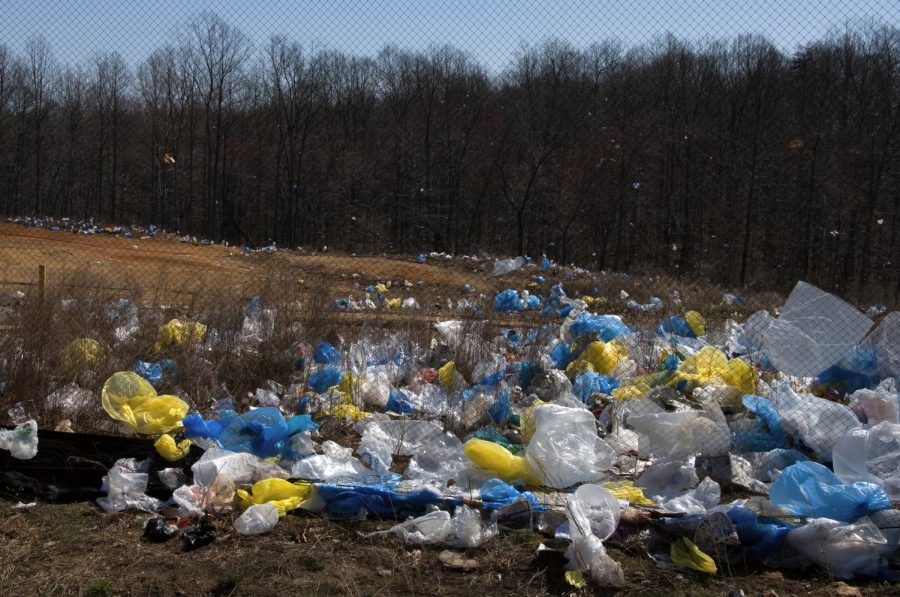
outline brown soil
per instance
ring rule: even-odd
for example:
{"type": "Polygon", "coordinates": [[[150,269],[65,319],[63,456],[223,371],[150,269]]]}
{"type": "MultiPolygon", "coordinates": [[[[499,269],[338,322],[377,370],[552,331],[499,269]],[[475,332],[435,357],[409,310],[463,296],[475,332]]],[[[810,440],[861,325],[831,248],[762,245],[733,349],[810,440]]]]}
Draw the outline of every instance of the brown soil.
{"type": "MultiPolygon", "coordinates": [[[[590,585],[581,592],[566,584],[563,575],[564,560],[561,552],[537,553],[540,543],[562,550],[566,544],[528,532],[505,532],[481,549],[467,550],[465,555],[478,561],[478,570],[468,573],[444,569],[437,556],[443,548],[406,546],[393,536],[363,537],[359,533],[390,527],[391,522],[335,523],[308,515],[287,515],[270,535],[241,537],[232,531],[232,517],[222,516],[214,521],[220,533],[214,544],[186,553],[177,537],[162,545],[141,540],[142,528],[149,515],[138,513],[105,514],[92,504],[40,505],[30,509],[13,509],[13,503],[0,501],[0,592],[7,594],[163,595],[387,594],[483,595],[595,594],[646,595],[726,595],[732,589],[742,589],[745,595],[782,595],[835,594],[836,583],[821,572],[787,573],[754,569],[735,569],[710,576],[688,571],[660,570],[642,551],[611,546],[609,552],[625,569],[626,586],[617,590],[590,585]]],[[[863,595],[897,594],[893,586],[859,585],[863,595]]]]}

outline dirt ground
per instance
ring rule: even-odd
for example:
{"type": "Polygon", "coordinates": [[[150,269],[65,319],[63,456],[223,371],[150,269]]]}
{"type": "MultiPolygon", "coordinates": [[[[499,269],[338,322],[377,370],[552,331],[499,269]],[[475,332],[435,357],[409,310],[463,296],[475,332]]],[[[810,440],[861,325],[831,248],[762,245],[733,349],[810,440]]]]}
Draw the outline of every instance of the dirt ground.
{"type": "MultiPolygon", "coordinates": [[[[524,531],[504,532],[482,548],[467,550],[464,555],[479,562],[473,573],[446,569],[437,558],[443,547],[408,547],[393,536],[361,537],[359,533],[390,527],[391,521],[336,523],[306,514],[289,514],[269,536],[241,537],[232,530],[232,516],[217,516],[218,539],[212,544],[186,553],[178,537],[160,545],[141,539],[147,514],[126,512],[109,516],[91,503],[59,505],[40,504],[28,509],[14,509],[14,502],[0,501],[0,594],[161,595],[245,595],[312,594],[387,595],[397,594],[480,595],[605,594],[634,595],[725,595],[736,588],[748,595],[837,595],[842,586],[819,571],[792,573],[745,568],[722,571],[714,577],[688,571],[660,570],[640,549],[611,545],[609,553],[625,570],[626,585],[618,591],[590,585],[579,591],[566,583],[563,574],[565,543],[524,531]],[[557,551],[537,552],[540,543],[557,551]]],[[[861,595],[900,594],[897,587],[859,584],[861,595]]]]}

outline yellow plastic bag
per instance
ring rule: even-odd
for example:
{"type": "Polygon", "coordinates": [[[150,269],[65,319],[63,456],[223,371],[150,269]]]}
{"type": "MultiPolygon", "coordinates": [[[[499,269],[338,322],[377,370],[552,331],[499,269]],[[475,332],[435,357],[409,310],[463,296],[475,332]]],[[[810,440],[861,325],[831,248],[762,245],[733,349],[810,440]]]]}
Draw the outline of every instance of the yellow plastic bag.
{"type": "Polygon", "coordinates": [[[656,504],[644,496],[642,489],[635,486],[632,481],[609,481],[602,483],[602,486],[616,498],[622,500],[626,500],[632,504],[655,507],[656,504]]]}
{"type": "Polygon", "coordinates": [[[670,556],[672,560],[676,565],[711,574],[717,574],[717,567],[714,560],[709,556],[703,552],[689,539],[682,537],[671,543],[670,556]]]}
{"type": "Polygon", "coordinates": [[[192,443],[189,439],[185,439],[176,444],[175,440],[170,434],[163,434],[154,442],[154,446],[158,454],[167,461],[174,462],[183,459],[188,453],[192,443]]]}
{"type": "Polygon", "coordinates": [[[348,372],[343,375],[343,376],[340,382],[337,386],[332,386],[342,393],[342,399],[345,404],[350,404],[353,396],[359,389],[361,380],[356,376],[348,372]]]}
{"type": "Polygon", "coordinates": [[[269,503],[274,505],[280,517],[284,517],[288,511],[295,510],[305,501],[311,497],[313,490],[312,484],[305,482],[299,482],[293,483],[284,479],[271,478],[256,482],[252,487],[250,493],[242,489],[237,489],[237,494],[240,500],[240,506],[243,511],[251,505],[269,503]]]}
{"type": "Polygon", "coordinates": [[[531,406],[524,409],[523,410],[520,415],[520,434],[523,440],[527,443],[535,433],[536,427],[535,419],[533,411],[535,407],[549,403],[537,399],[531,406]]]}
{"type": "Polygon", "coordinates": [[[401,299],[399,298],[394,298],[392,299],[387,299],[385,302],[387,307],[390,308],[399,308],[401,305],[401,299]]]}
{"type": "Polygon", "coordinates": [[[450,391],[452,386],[455,369],[455,361],[449,361],[438,370],[438,379],[440,384],[445,390],[450,391]]]}
{"type": "Polygon", "coordinates": [[[191,343],[199,342],[205,334],[207,326],[201,323],[188,321],[184,322],[177,319],[173,319],[160,328],[157,342],[155,343],[154,348],[157,351],[172,345],[179,346],[186,342],[191,343]]]}
{"type": "Polygon", "coordinates": [[[67,370],[71,372],[87,368],[98,363],[104,354],[104,348],[98,341],[90,338],[81,338],[71,341],[62,352],[61,359],[62,366],[67,370]]]}
{"type": "Polygon", "coordinates": [[[323,411],[322,415],[332,415],[340,419],[349,420],[356,422],[368,417],[372,414],[362,410],[356,406],[351,404],[339,404],[333,408],[323,411]]]}
{"type": "Polygon", "coordinates": [[[617,399],[621,400],[638,399],[648,394],[652,389],[649,376],[639,376],[624,380],[620,387],[612,390],[612,396],[617,399]]]}
{"type": "Polygon", "coordinates": [[[107,380],[102,389],[101,400],[103,408],[112,418],[122,422],[136,433],[150,435],[162,434],[181,427],[181,422],[188,412],[189,405],[176,396],[166,395],[158,395],[152,385],[134,372],[116,372],[107,380]]]}
{"type": "Polygon", "coordinates": [[[684,318],[696,336],[699,337],[705,335],[705,320],[699,312],[695,311],[689,311],[685,313],[684,318]]]}
{"type": "Polygon", "coordinates": [[[756,390],[756,370],[750,365],[738,359],[728,360],[725,354],[715,347],[707,346],[686,359],[680,364],[673,380],[674,384],[684,381],[705,385],[710,383],[721,382],[737,388],[746,394],[753,394],[756,390]]]}
{"type": "Polygon", "coordinates": [[[476,465],[492,472],[503,481],[510,481],[525,480],[532,485],[540,485],[539,481],[534,480],[528,473],[525,457],[514,455],[501,445],[489,441],[478,439],[470,439],[463,446],[465,455],[476,465]]]}
{"type": "Polygon", "coordinates": [[[620,345],[612,342],[606,343],[598,340],[590,343],[578,357],[566,367],[566,372],[570,377],[582,372],[591,371],[606,375],[609,374],[616,365],[621,357],[622,350],[620,345]]]}

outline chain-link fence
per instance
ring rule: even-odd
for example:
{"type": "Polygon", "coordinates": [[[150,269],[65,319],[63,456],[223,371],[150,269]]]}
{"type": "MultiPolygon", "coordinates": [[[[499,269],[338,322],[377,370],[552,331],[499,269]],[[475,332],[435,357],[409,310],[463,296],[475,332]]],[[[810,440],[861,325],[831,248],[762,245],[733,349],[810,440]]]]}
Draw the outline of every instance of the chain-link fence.
{"type": "MultiPolygon", "coordinates": [[[[748,3],[678,2],[381,2],[297,3],[272,1],[252,5],[156,2],[137,6],[104,2],[0,4],[0,351],[2,404],[34,413],[45,427],[110,432],[117,428],[96,406],[101,387],[115,371],[135,371],[206,416],[266,406],[315,415],[323,434],[355,449],[372,472],[390,471],[445,482],[463,468],[460,440],[475,437],[527,456],[502,465],[477,442],[468,458],[504,477],[561,489],[592,478],[597,468],[647,480],[641,473],[656,458],[677,473],[689,457],[719,480],[757,491],[797,459],[831,462],[840,439],[881,422],[898,423],[897,313],[885,314],[900,295],[900,150],[900,6],[895,2],[748,3]],[[600,421],[602,447],[584,441],[581,414],[590,412],[600,421]],[[574,407],[554,423],[542,403],[574,407]]],[[[893,471],[866,469],[865,459],[843,478],[885,479],[893,471]]],[[[328,471],[301,468],[304,477],[319,478],[328,471]]]]}

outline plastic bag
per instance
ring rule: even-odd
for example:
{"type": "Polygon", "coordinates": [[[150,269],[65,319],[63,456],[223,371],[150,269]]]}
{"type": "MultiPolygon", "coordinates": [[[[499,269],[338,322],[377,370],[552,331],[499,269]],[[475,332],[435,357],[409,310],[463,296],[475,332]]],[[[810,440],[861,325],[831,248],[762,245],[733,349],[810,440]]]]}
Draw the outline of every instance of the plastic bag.
{"type": "Polygon", "coordinates": [[[619,501],[602,487],[595,485],[582,485],[568,498],[566,506],[568,525],[566,531],[571,543],[566,552],[567,570],[578,570],[590,574],[598,583],[616,586],[624,585],[624,574],[620,565],[608,555],[602,541],[612,535],[618,525],[620,510],[619,501]]]}
{"type": "Polygon", "coordinates": [[[891,504],[884,490],[876,484],[864,482],[845,484],[826,467],[811,460],[790,465],[770,488],[770,499],[772,503],[787,512],[796,516],[822,518],[827,518],[847,522],[851,522],[871,513],[890,508],[891,504]]]}
{"type": "Polygon", "coordinates": [[[314,362],[318,364],[332,365],[339,364],[342,358],[340,351],[336,349],[333,345],[328,342],[323,342],[318,346],[314,352],[313,357],[314,362]]]}
{"type": "Polygon", "coordinates": [[[64,369],[70,372],[74,372],[85,369],[97,364],[103,356],[105,352],[104,347],[97,340],[90,338],[80,338],[74,340],[68,344],[62,352],[61,357],[61,363],[64,369]]]}
{"type": "Polygon", "coordinates": [[[476,548],[493,538],[500,532],[496,523],[485,523],[482,519],[480,511],[463,505],[456,508],[450,522],[450,535],[448,543],[451,547],[466,548],[476,548]]]}
{"type": "Polygon", "coordinates": [[[856,577],[869,578],[891,578],[887,557],[897,546],[889,546],[880,530],[873,524],[867,520],[854,524],[847,524],[834,520],[823,518],[811,521],[802,527],[791,530],[787,535],[787,543],[796,550],[837,578],[848,579],[856,577]]]}
{"type": "Polygon", "coordinates": [[[671,458],[661,458],[646,468],[634,485],[643,489],[647,495],[670,495],[687,491],[697,486],[699,482],[699,478],[696,472],[694,459],[682,460],[671,458]]]}
{"type": "Polygon", "coordinates": [[[591,371],[587,371],[578,375],[573,386],[573,393],[583,402],[587,402],[588,398],[595,393],[611,394],[612,391],[620,386],[620,382],[614,378],[591,371]]]}
{"type": "Polygon", "coordinates": [[[627,350],[619,344],[611,342],[594,341],[590,343],[578,357],[566,367],[567,374],[572,375],[576,373],[593,371],[606,375],[613,371],[620,359],[628,358],[627,350]]]}
{"type": "Polygon", "coordinates": [[[530,479],[531,484],[539,484],[536,479],[531,479],[528,473],[527,462],[524,456],[514,455],[504,447],[496,443],[479,439],[469,439],[463,446],[465,454],[474,464],[493,473],[503,481],[522,481],[530,479]]]}
{"type": "Polygon", "coordinates": [[[710,414],[702,411],[681,411],[629,416],[626,422],[639,433],[639,451],[642,457],[652,456],[682,459],[697,455],[718,456],[727,454],[731,443],[729,428],[714,421],[710,414]]]}
{"type": "Polygon", "coordinates": [[[798,282],[789,297],[777,319],[770,320],[762,333],[763,340],[762,345],[774,367],[786,374],[803,377],[815,376],[840,360],[869,330],[873,324],[872,320],[848,303],[805,282],[798,282]]]}
{"type": "Polygon", "coordinates": [[[620,316],[610,315],[597,315],[585,312],[580,312],[573,319],[569,320],[564,324],[564,328],[567,326],[568,333],[573,339],[590,334],[595,334],[598,338],[604,342],[608,342],[618,337],[629,334],[631,330],[624,323],[620,316]]]}
{"type": "Polygon", "coordinates": [[[672,542],[670,550],[670,556],[672,560],[676,565],[710,574],[717,574],[717,569],[716,564],[708,555],[704,553],[689,539],[684,536],[672,542]]]}
{"type": "Polygon", "coordinates": [[[739,359],[728,359],[722,351],[714,347],[707,346],[685,359],[679,366],[673,380],[675,384],[683,382],[704,385],[712,383],[721,383],[738,388],[742,393],[753,394],[756,390],[757,377],[756,370],[749,364],[739,359]]]}
{"type": "Polygon", "coordinates": [[[249,492],[241,489],[236,490],[240,503],[241,508],[246,509],[254,505],[269,504],[275,507],[279,516],[283,517],[287,512],[297,509],[304,502],[309,499],[313,491],[313,485],[304,482],[293,483],[283,479],[273,478],[256,481],[249,492]]]}
{"type": "Polygon", "coordinates": [[[500,291],[495,297],[494,302],[494,309],[499,312],[520,312],[524,307],[524,301],[519,296],[518,291],[511,289],[500,291]]]}
{"type": "Polygon", "coordinates": [[[192,442],[187,439],[182,440],[176,444],[175,438],[168,434],[162,434],[154,443],[154,447],[159,455],[168,461],[173,462],[183,459],[188,453],[192,442]]]}
{"type": "Polygon", "coordinates": [[[268,503],[254,504],[250,506],[235,520],[234,525],[236,532],[241,535],[252,535],[268,533],[274,529],[277,524],[279,518],[279,514],[274,504],[268,503]]]}
{"type": "Polygon", "coordinates": [[[491,273],[492,276],[502,276],[520,269],[525,265],[526,261],[523,257],[519,256],[520,257],[498,260],[496,261],[491,273]]]}
{"type": "Polygon", "coordinates": [[[597,435],[596,421],[590,411],[551,404],[534,408],[535,431],[526,448],[525,455],[529,475],[545,486],[560,489],[599,479],[615,460],[615,451],[597,435]]]}
{"type": "Polygon", "coordinates": [[[202,486],[210,487],[218,477],[228,478],[236,485],[249,485],[263,479],[272,478],[288,479],[289,472],[274,463],[268,462],[248,453],[237,453],[217,448],[212,448],[203,453],[198,461],[191,466],[194,482],[202,486]]]}
{"type": "Polygon", "coordinates": [[[882,422],[869,429],[860,429],[849,432],[837,441],[833,451],[833,465],[835,475],[845,483],[854,483],[860,481],[877,484],[883,488],[890,499],[894,501],[900,500],[900,425],[887,422],[882,422]]]}
{"type": "Polygon", "coordinates": [[[340,384],[344,377],[344,373],[335,367],[327,367],[314,372],[309,376],[308,383],[309,387],[315,392],[320,394],[324,392],[329,388],[340,384]]]}
{"type": "Polygon", "coordinates": [[[238,416],[232,411],[223,411],[224,418],[217,420],[205,420],[197,413],[186,416],[183,422],[188,437],[213,439],[221,447],[234,452],[248,452],[263,458],[285,453],[290,448],[290,438],[297,433],[319,429],[308,415],[296,415],[286,420],[278,408],[265,407],[253,410],[238,416]]]}
{"type": "Polygon", "coordinates": [[[21,460],[29,460],[35,457],[38,451],[38,429],[36,421],[32,419],[18,425],[13,430],[0,430],[0,449],[9,451],[12,457],[21,460]]]}
{"type": "Polygon", "coordinates": [[[157,341],[154,346],[154,350],[158,351],[173,345],[180,346],[186,343],[193,344],[201,341],[207,330],[207,326],[201,323],[188,321],[183,322],[177,319],[172,319],[160,328],[157,341]]]}
{"type": "Polygon", "coordinates": [[[294,478],[327,482],[339,481],[344,482],[363,482],[374,477],[373,472],[352,456],[332,456],[325,454],[316,454],[293,464],[290,475],[294,478]]]}
{"type": "Polygon", "coordinates": [[[396,534],[408,544],[423,544],[428,545],[442,543],[449,537],[452,529],[449,512],[436,510],[416,518],[411,518],[404,522],[397,525],[386,531],[377,532],[373,534],[383,534],[387,533],[396,534]]]}
{"type": "Polygon", "coordinates": [[[832,401],[807,394],[796,394],[786,382],[778,382],[771,398],[772,404],[778,414],[783,430],[795,438],[799,439],[817,455],[818,459],[827,462],[831,460],[833,449],[839,438],[862,426],[860,421],[849,407],[832,401]]]}
{"type": "Polygon", "coordinates": [[[98,498],[97,503],[106,513],[117,512],[129,508],[152,512],[158,510],[162,505],[160,501],[145,494],[148,482],[149,460],[139,461],[133,459],[119,459],[104,477],[101,490],[107,492],[107,497],[98,498]]]}
{"type": "Polygon", "coordinates": [[[883,422],[887,422],[896,424],[900,423],[900,404],[892,378],[879,385],[875,390],[862,388],[854,392],[851,397],[851,408],[861,410],[867,423],[874,425],[883,422]]]}
{"type": "Polygon", "coordinates": [[[188,404],[178,397],[169,395],[158,395],[152,385],[134,372],[115,372],[104,384],[101,394],[101,402],[105,411],[114,419],[122,422],[133,431],[140,434],[156,435],[168,432],[181,427],[181,422],[189,410],[188,404]]]}

